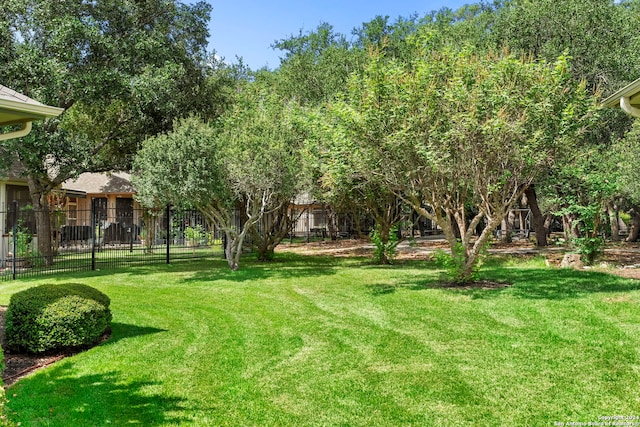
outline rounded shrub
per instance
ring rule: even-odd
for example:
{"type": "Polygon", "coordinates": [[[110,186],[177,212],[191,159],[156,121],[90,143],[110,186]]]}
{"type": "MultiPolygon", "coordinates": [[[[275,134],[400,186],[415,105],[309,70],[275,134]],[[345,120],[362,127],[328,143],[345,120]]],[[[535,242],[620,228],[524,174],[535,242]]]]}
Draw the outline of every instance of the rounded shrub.
{"type": "Polygon", "coordinates": [[[24,351],[32,353],[40,353],[89,345],[95,343],[108,328],[112,317],[109,307],[110,301],[108,296],[94,288],[81,284],[72,283],[66,284],[37,286],[17,293],[12,296],[5,317],[7,347],[13,351],[24,351]]]}

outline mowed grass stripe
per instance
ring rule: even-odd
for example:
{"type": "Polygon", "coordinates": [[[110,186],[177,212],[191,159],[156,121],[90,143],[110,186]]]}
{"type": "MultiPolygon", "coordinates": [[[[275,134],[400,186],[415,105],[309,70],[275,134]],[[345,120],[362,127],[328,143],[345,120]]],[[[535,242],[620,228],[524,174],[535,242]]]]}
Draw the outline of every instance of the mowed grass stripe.
{"type": "Polygon", "coordinates": [[[10,418],[25,425],[71,426],[78,425],[452,425],[548,425],[553,422],[596,421],[599,416],[614,414],[640,414],[640,283],[604,274],[547,269],[537,260],[517,264],[494,261],[483,274],[515,284],[498,290],[441,288],[438,269],[425,262],[409,262],[390,267],[372,267],[363,259],[334,259],[286,254],[273,263],[261,265],[247,259],[241,272],[228,272],[222,260],[158,267],[134,267],[111,274],[89,273],[81,277],[64,276],[6,286],[0,296],[5,304],[13,291],[41,283],[77,281],[96,287],[111,297],[114,316],[112,340],[30,376],[8,390],[10,418]]]}

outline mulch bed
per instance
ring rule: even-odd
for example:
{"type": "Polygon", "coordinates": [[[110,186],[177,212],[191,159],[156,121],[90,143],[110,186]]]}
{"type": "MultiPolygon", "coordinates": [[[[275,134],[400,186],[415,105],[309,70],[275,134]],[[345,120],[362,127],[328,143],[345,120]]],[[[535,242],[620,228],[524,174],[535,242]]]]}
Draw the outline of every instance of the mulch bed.
{"type": "Polygon", "coordinates": [[[43,355],[13,354],[6,349],[5,340],[5,320],[6,306],[0,306],[0,342],[2,346],[4,354],[4,361],[5,368],[2,374],[3,386],[8,387],[20,379],[39,368],[47,366],[67,356],[67,354],[43,355]]]}

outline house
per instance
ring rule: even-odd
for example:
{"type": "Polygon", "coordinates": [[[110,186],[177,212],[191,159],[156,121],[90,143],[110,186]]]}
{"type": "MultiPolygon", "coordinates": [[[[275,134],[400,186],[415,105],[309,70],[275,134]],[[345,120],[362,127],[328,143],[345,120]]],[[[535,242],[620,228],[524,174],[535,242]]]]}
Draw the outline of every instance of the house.
{"type": "Polygon", "coordinates": [[[121,243],[136,240],[142,225],[142,210],[133,197],[135,193],[130,173],[114,171],[105,173],[83,173],[77,178],[65,181],[62,186],[63,192],[67,192],[65,203],[66,226],[89,227],[92,223],[91,213],[93,209],[97,224],[105,229],[105,243],[117,242],[121,243]],[[85,197],[76,197],[68,191],[83,193],[85,197]]]}
{"type": "MultiPolygon", "coordinates": [[[[0,225],[1,229],[0,234],[0,260],[5,258],[7,253],[11,251],[9,238],[15,223],[30,231],[36,240],[37,238],[34,212],[28,208],[32,205],[27,181],[17,163],[5,171],[0,173],[0,225]],[[14,203],[15,202],[18,213],[14,214],[14,203]]],[[[59,200],[75,200],[86,197],[84,192],[68,188],[62,188],[53,192],[49,197],[52,206],[52,212],[66,209],[66,203],[60,203],[59,200]]],[[[56,231],[64,220],[57,217],[58,221],[52,217],[52,226],[56,231]]]]}
{"type": "MultiPolygon", "coordinates": [[[[62,113],[63,109],[45,105],[0,84],[0,141],[23,137],[29,134],[32,128],[32,121],[43,120],[50,117],[56,117],[62,113]]],[[[24,204],[30,204],[29,192],[25,181],[14,167],[0,176],[0,223],[2,227],[0,250],[0,260],[5,259],[8,249],[8,228],[12,227],[10,219],[6,213],[9,203],[14,200],[24,204]]],[[[35,230],[35,222],[32,226],[35,230]]]]}
{"type": "MultiPolygon", "coordinates": [[[[50,117],[55,117],[61,114],[64,109],[44,105],[26,96],[4,86],[0,84],[0,141],[23,137],[29,134],[34,120],[43,120],[50,117]]],[[[13,200],[25,200],[29,203],[29,193],[24,191],[25,181],[19,178],[19,174],[15,167],[1,175],[6,175],[0,185],[0,210],[13,200]]]]}
{"type": "Polygon", "coordinates": [[[134,208],[140,208],[133,198],[135,191],[131,182],[131,174],[124,172],[109,172],[105,173],[83,173],[77,178],[65,181],[62,186],[66,190],[72,189],[83,193],[86,197],[78,197],[68,196],[66,201],[67,211],[67,225],[89,225],[91,221],[88,215],[93,204],[100,218],[110,223],[135,223],[134,217],[134,208]]]}

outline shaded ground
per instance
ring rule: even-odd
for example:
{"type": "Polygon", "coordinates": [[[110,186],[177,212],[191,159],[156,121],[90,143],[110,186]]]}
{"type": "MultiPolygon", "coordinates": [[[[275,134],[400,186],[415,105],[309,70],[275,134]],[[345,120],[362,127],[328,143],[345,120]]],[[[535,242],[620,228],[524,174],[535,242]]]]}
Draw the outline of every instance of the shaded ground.
{"type": "MultiPolygon", "coordinates": [[[[640,279],[640,245],[636,243],[619,242],[607,246],[603,255],[592,268],[624,277],[640,279]]],[[[290,244],[286,242],[279,246],[278,250],[307,254],[315,254],[344,257],[353,256],[370,256],[373,252],[373,245],[366,240],[345,239],[336,241],[325,240],[321,242],[299,243],[290,244]]],[[[489,253],[493,254],[515,256],[545,256],[549,266],[559,267],[564,255],[569,250],[565,247],[559,246],[552,246],[542,249],[537,249],[531,241],[523,239],[511,243],[493,242],[490,247],[489,253]]],[[[418,259],[428,259],[437,249],[446,250],[449,246],[443,238],[437,237],[419,238],[413,243],[405,241],[398,246],[397,260],[418,259]]]]}

